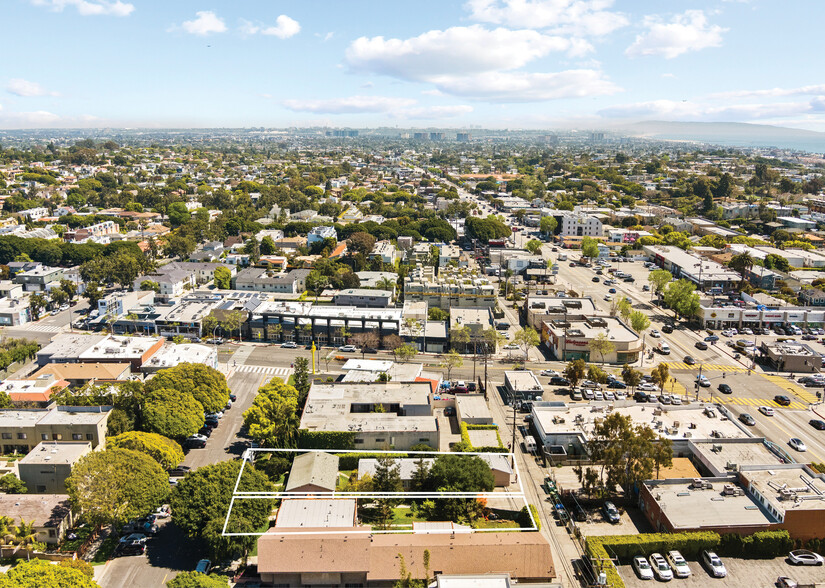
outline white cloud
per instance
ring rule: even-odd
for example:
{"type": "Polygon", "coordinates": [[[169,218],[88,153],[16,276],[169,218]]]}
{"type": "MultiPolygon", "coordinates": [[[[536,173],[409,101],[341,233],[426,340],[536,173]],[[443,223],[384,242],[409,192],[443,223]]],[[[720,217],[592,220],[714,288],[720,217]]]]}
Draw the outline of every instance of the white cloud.
{"type": "Polygon", "coordinates": [[[661,56],[667,59],[671,59],[688,52],[695,51],[711,47],[719,47],[722,43],[722,34],[728,30],[716,25],[710,25],[704,12],[700,10],[688,10],[682,14],[675,15],[669,23],[663,22],[659,17],[651,16],[645,17],[644,25],[648,30],[643,34],[637,36],[635,42],[626,50],[625,54],[630,57],[649,56],[661,56]]]}
{"type": "Polygon", "coordinates": [[[468,75],[491,71],[516,69],[551,52],[571,51],[578,55],[587,50],[585,42],[573,41],[561,37],[544,35],[532,30],[487,29],[479,25],[467,27],[454,27],[444,30],[432,30],[410,39],[386,39],[380,36],[371,38],[363,37],[355,40],[346,51],[346,61],[353,70],[387,75],[405,80],[426,81],[442,75],[468,75]]]}
{"type": "Polygon", "coordinates": [[[501,72],[475,76],[452,77],[444,76],[433,80],[439,90],[449,94],[494,102],[509,103],[533,102],[569,98],[578,98],[612,94],[622,91],[617,85],[605,78],[600,71],[583,69],[549,73],[501,72]]]}
{"type": "Polygon", "coordinates": [[[818,96],[825,95],[825,84],[798,87],[796,88],[777,88],[758,90],[746,90],[725,92],[713,94],[710,97],[721,99],[740,98],[763,97],[781,97],[790,96],[813,95],[818,96]]]}
{"type": "Polygon", "coordinates": [[[12,112],[4,113],[0,118],[0,127],[7,128],[22,128],[45,127],[54,126],[62,117],[47,111],[34,111],[32,112],[12,112]]]}
{"type": "Polygon", "coordinates": [[[347,114],[380,113],[393,111],[412,106],[416,101],[412,99],[376,96],[352,96],[348,97],[314,100],[287,100],[282,103],[287,109],[297,112],[307,112],[319,114],[347,114]]]}
{"type": "Polygon", "coordinates": [[[265,26],[256,24],[242,19],[241,32],[245,35],[252,35],[259,34],[269,36],[276,36],[282,39],[287,39],[297,34],[301,29],[300,24],[293,19],[285,15],[280,15],[276,20],[276,26],[265,26]]]}
{"type": "Polygon", "coordinates": [[[634,118],[714,122],[735,121],[751,121],[769,119],[778,119],[806,114],[816,114],[825,113],[825,97],[816,97],[809,101],[759,104],[736,104],[714,105],[700,102],[684,101],[660,100],[621,105],[603,109],[597,114],[609,118],[634,118]]]}
{"type": "Polygon", "coordinates": [[[470,18],[477,21],[519,28],[548,29],[552,32],[580,36],[604,36],[619,28],[626,26],[629,21],[622,13],[605,10],[613,6],[613,0],[469,0],[464,6],[470,13],[470,18]]]}
{"type": "Polygon", "coordinates": [[[44,88],[38,83],[19,78],[10,79],[6,89],[7,91],[12,94],[23,97],[50,96],[57,96],[58,93],[49,91],[44,88]]]}
{"type": "Polygon", "coordinates": [[[221,33],[226,32],[227,28],[223,20],[211,11],[197,11],[195,20],[184,21],[181,26],[185,32],[196,35],[205,36],[214,33],[221,33]]]}
{"type": "Polygon", "coordinates": [[[452,118],[468,114],[474,110],[470,105],[447,105],[443,106],[420,107],[401,110],[394,114],[396,117],[406,119],[421,119],[430,120],[452,118]]]}
{"type": "Polygon", "coordinates": [[[675,79],[676,77],[676,75],[672,73],[662,73],[661,76],[663,78],[671,78],[675,79]]]}
{"type": "Polygon", "coordinates": [[[123,17],[130,15],[135,9],[134,5],[117,0],[113,1],[105,0],[31,0],[33,5],[47,7],[55,11],[62,11],[67,7],[75,7],[78,13],[83,16],[108,15],[123,17]]]}

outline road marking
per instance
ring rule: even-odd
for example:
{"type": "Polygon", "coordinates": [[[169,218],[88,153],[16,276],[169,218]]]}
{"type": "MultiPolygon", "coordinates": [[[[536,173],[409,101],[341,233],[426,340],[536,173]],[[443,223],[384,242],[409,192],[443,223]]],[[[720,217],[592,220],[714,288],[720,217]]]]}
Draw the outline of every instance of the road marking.
{"type": "Polygon", "coordinates": [[[291,372],[291,368],[267,366],[249,365],[243,364],[245,365],[236,366],[236,371],[246,373],[254,373],[277,376],[288,376],[291,372]]]}
{"type": "Polygon", "coordinates": [[[775,401],[763,398],[747,398],[723,396],[719,395],[718,397],[718,402],[725,404],[756,406],[768,406],[775,409],[806,410],[808,406],[798,402],[792,401],[790,405],[786,406],[778,405],[775,401]]]}
{"type": "Polygon", "coordinates": [[[783,391],[790,391],[793,393],[806,403],[813,403],[818,402],[816,395],[788,379],[782,376],[761,374],[759,375],[783,389],[783,391]]]}
{"type": "Polygon", "coordinates": [[[669,369],[678,370],[689,370],[698,371],[700,364],[703,371],[739,372],[744,372],[748,369],[740,366],[733,366],[722,364],[702,364],[698,363],[694,365],[690,365],[683,362],[661,362],[669,367],[669,369]]]}
{"type": "Polygon", "coordinates": [[[17,330],[35,332],[49,332],[54,333],[60,331],[61,327],[53,325],[40,325],[29,323],[23,325],[7,326],[6,328],[9,330],[17,330]]]}

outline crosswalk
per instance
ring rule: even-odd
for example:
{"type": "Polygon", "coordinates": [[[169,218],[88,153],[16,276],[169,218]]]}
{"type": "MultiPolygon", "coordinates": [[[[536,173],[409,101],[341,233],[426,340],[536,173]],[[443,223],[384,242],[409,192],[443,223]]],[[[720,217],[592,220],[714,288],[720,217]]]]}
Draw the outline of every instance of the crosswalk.
{"type": "Polygon", "coordinates": [[[61,327],[54,325],[44,325],[28,323],[24,325],[6,327],[10,330],[30,332],[42,332],[55,333],[61,330],[61,327]]]}
{"type": "Polygon", "coordinates": [[[760,375],[785,390],[790,391],[806,403],[811,403],[818,402],[815,392],[813,392],[797,384],[782,376],[762,374],[760,375]]]}
{"type": "Polygon", "coordinates": [[[245,365],[235,366],[236,371],[244,373],[254,373],[275,376],[288,376],[293,369],[284,367],[263,366],[255,365],[245,365]]]}
{"type": "Polygon", "coordinates": [[[698,370],[701,365],[703,372],[709,371],[730,372],[743,372],[747,371],[747,368],[739,366],[734,366],[722,364],[701,364],[690,365],[683,362],[661,362],[666,365],[667,365],[670,370],[698,370]]]}
{"type": "Polygon", "coordinates": [[[807,405],[797,401],[791,401],[791,404],[787,406],[780,406],[772,400],[761,398],[745,398],[733,396],[713,395],[714,402],[718,402],[724,404],[759,407],[764,405],[776,409],[782,409],[805,410],[807,405]]]}

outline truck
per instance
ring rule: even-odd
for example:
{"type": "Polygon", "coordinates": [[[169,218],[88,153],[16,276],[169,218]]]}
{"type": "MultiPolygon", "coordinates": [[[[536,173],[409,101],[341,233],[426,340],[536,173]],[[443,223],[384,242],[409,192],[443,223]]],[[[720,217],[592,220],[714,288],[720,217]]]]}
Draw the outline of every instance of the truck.
{"type": "Polygon", "coordinates": [[[665,355],[669,355],[671,351],[669,345],[664,341],[660,341],[657,346],[657,350],[662,354],[665,355]]]}
{"type": "Polygon", "coordinates": [[[531,435],[525,436],[523,441],[524,447],[525,452],[531,453],[535,453],[537,450],[537,444],[535,438],[531,435]]]}

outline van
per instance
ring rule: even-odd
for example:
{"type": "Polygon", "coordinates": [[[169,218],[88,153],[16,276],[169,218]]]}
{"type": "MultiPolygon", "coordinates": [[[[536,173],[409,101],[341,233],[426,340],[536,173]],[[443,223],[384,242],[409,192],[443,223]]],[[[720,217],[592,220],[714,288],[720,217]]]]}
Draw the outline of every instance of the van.
{"type": "Polygon", "coordinates": [[[534,437],[529,435],[524,438],[524,448],[526,452],[531,453],[535,453],[537,450],[537,445],[536,441],[534,437]]]}
{"type": "Polygon", "coordinates": [[[670,353],[670,348],[668,344],[664,341],[660,341],[657,346],[657,349],[661,354],[665,355],[669,355],[670,353]]]}
{"type": "Polygon", "coordinates": [[[568,258],[566,254],[559,254],[558,259],[560,261],[567,261],[568,258]]]}

